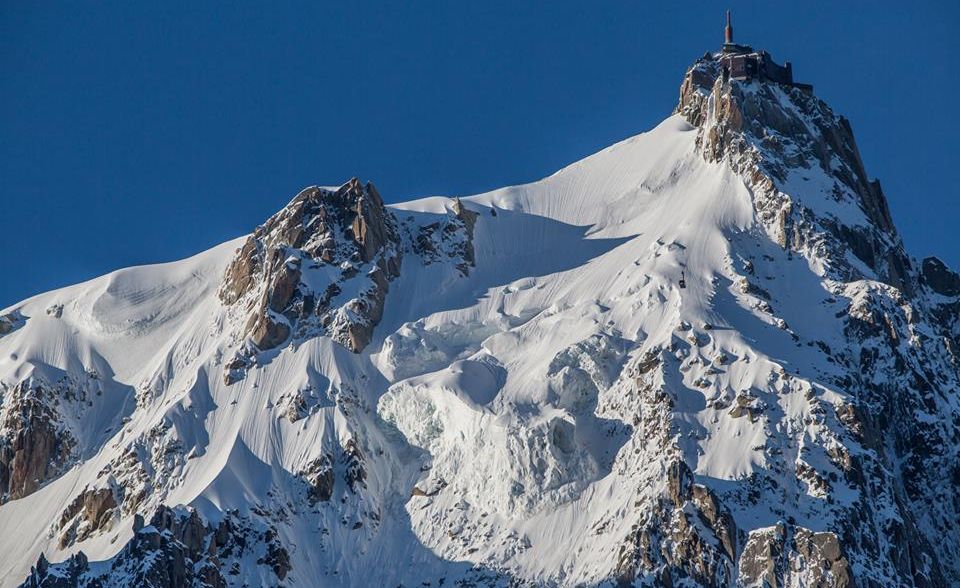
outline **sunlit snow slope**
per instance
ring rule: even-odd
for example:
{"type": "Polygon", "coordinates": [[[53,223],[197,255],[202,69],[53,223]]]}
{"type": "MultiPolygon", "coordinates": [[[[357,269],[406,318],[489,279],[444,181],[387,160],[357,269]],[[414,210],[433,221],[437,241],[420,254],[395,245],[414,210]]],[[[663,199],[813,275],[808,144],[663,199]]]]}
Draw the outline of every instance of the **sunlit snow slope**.
{"type": "Polygon", "coordinates": [[[709,58],[688,71],[677,112],[658,126],[533,183],[457,200],[435,197],[384,207],[372,185],[307,189],[255,233],[180,262],[132,268],[33,298],[5,310],[0,339],[0,585],[214,585],[359,586],[390,585],[735,585],[945,585],[959,580],[956,482],[958,441],[955,273],[905,255],[878,188],[866,179],[847,124],[805,91],[769,83],[726,81],[709,58]]]}

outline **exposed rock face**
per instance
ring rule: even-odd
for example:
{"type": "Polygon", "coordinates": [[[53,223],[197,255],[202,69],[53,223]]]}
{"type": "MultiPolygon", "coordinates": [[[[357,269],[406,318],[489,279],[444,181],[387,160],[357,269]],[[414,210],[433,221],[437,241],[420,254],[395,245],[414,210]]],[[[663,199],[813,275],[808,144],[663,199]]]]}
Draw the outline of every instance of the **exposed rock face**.
{"type": "Polygon", "coordinates": [[[253,577],[236,577],[240,569],[236,562],[251,558],[273,578],[272,585],[279,585],[291,570],[288,552],[280,544],[274,529],[230,513],[217,525],[207,524],[193,509],[160,507],[152,517],[149,525],[143,527],[142,518],[135,523],[133,539],[110,561],[110,565],[91,569],[86,556],[81,551],[63,563],[51,565],[42,554],[21,588],[96,588],[107,585],[150,586],[161,588],[181,588],[192,586],[223,588],[229,585],[262,583],[264,576],[259,574],[253,577]]]}
{"type": "Polygon", "coordinates": [[[459,198],[455,198],[447,217],[440,220],[419,226],[413,241],[413,251],[427,264],[450,261],[454,263],[459,272],[464,276],[468,275],[471,267],[474,267],[476,262],[473,241],[474,230],[479,214],[469,209],[459,198]]]}
{"type": "Polygon", "coordinates": [[[325,453],[310,461],[297,476],[307,483],[307,501],[311,506],[331,501],[337,488],[340,489],[337,496],[341,498],[345,496],[361,497],[367,489],[366,481],[367,471],[364,457],[356,440],[350,437],[340,449],[337,459],[333,453],[325,453]]]}
{"type": "Polygon", "coordinates": [[[933,291],[946,296],[960,296],[960,275],[950,269],[939,259],[935,257],[928,257],[923,260],[922,265],[922,275],[925,281],[933,291]]]}
{"type": "Polygon", "coordinates": [[[108,529],[112,526],[113,518],[117,505],[112,488],[106,488],[94,489],[86,489],[63,511],[57,528],[61,530],[59,543],[61,549],[82,541],[94,534],[108,529]]]}
{"type": "Polygon", "coordinates": [[[642,498],[635,504],[642,509],[641,523],[624,539],[617,556],[617,579],[620,586],[646,585],[669,586],[690,585],[721,587],[733,585],[738,551],[738,532],[732,516],[710,489],[694,482],[695,476],[679,454],[670,420],[671,396],[664,386],[663,373],[664,366],[658,352],[650,352],[627,370],[635,375],[638,404],[634,410],[646,417],[634,421],[635,442],[644,448],[637,452],[642,461],[646,452],[668,456],[669,461],[663,475],[663,488],[653,500],[642,498]]]}
{"type": "MultiPolygon", "coordinates": [[[[825,102],[799,89],[770,82],[741,82],[724,79],[721,64],[708,55],[688,70],[681,88],[677,111],[700,130],[698,142],[707,161],[727,161],[747,182],[754,191],[754,201],[758,216],[774,239],[786,248],[824,256],[829,248],[839,256],[847,249],[876,273],[879,278],[909,294],[915,288],[910,276],[911,265],[892,221],[886,199],[878,182],[870,180],[863,165],[849,122],[835,114],[825,102]],[[785,195],[788,185],[804,182],[805,193],[814,193],[819,189],[822,200],[854,203],[864,213],[861,218],[843,218],[828,214],[815,215],[811,209],[785,195]]],[[[837,269],[844,272],[844,280],[863,278],[852,264],[840,264],[837,269]]]]}
{"type": "MultiPolygon", "coordinates": [[[[843,321],[848,350],[820,349],[847,374],[831,382],[856,402],[836,414],[844,432],[827,443],[826,469],[811,459],[798,459],[793,470],[808,494],[827,499],[827,508],[817,517],[830,531],[814,531],[789,523],[751,533],[740,560],[740,582],[746,585],[791,585],[846,586],[855,583],[850,569],[859,569],[857,585],[943,586],[960,580],[960,537],[955,526],[942,522],[955,517],[959,505],[954,491],[960,416],[953,393],[960,385],[957,357],[957,315],[960,278],[936,259],[925,260],[920,271],[905,253],[878,182],[868,179],[847,119],[835,115],[827,105],[807,92],[774,83],[725,79],[721,66],[710,54],[694,64],[685,77],[676,111],[698,128],[698,147],[706,161],[727,163],[750,187],[757,218],[771,239],[793,255],[802,256],[821,271],[837,299],[848,301],[846,310],[836,315],[843,321]],[[843,507],[830,501],[840,484],[855,490],[858,499],[843,507]],[[930,300],[927,291],[949,298],[930,300]]],[[[739,290],[757,299],[757,307],[772,315],[776,310],[752,283],[755,271],[753,261],[745,262],[739,290]]],[[[731,414],[757,419],[755,400],[738,395],[731,414]]]]}
{"type": "Polygon", "coordinates": [[[732,517],[721,505],[715,495],[705,486],[693,483],[693,474],[683,462],[677,461],[672,463],[668,471],[668,493],[670,501],[665,507],[673,509],[665,519],[670,526],[661,545],[667,545],[666,567],[660,572],[660,578],[675,577],[678,582],[686,576],[703,586],[725,586],[730,584],[737,545],[737,531],[732,517]]]}
{"type": "MultiPolygon", "coordinates": [[[[313,187],[301,192],[282,210],[257,229],[242,246],[227,270],[218,295],[224,304],[238,307],[247,316],[243,333],[259,351],[282,345],[287,339],[327,335],[358,354],[369,342],[374,328],[381,318],[390,280],[399,275],[401,252],[395,221],[372,184],[363,185],[355,178],[335,190],[313,187]]],[[[227,379],[236,379],[250,358],[239,356],[227,364],[227,379]]]]}
{"type": "Polygon", "coordinates": [[[456,198],[452,209],[455,216],[464,226],[467,235],[467,239],[462,256],[465,262],[471,266],[475,265],[475,254],[473,244],[474,228],[479,214],[468,209],[459,198],[456,198]]]}
{"type": "MultiPolygon", "coordinates": [[[[83,582],[83,576],[89,572],[89,563],[86,556],[81,552],[71,556],[67,561],[56,564],[51,571],[51,565],[42,553],[35,566],[31,568],[31,572],[20,588],[75,588],[88,585],[83,582]]],[[[95,583],[89,586],[97,586],[95,583]]]]}
{"type": "Polygon", "coordinates": [[[366,471],[364,464],[364,457],[359,446],[354,439],[349,439],[344,447],[342,459],[345,465],[345,472],[344,477],[345,481],[350,488],[355,491],[360,487],[365,487],[366,471]]]}
{"type": "Polygon", "coordinates": [[[756,421],[759,415],[763,410],[762,402],[749,394],[740,392],[735,398],[730,413],[731,416],[735,418],[746,416],[752,421],[756,421]]]}
{"type": "Polygon", "coordinates": [[[824,586],[844,588],[856,585],[848,561],[841,551],[838,537],[830,532],[817,533],[794,525],[780,523],[774,527],[752,531],[743,550],[739,565],[739,584],[746,587],[785,586],[824,586]]]}
{"type": "Polygon", "coordinates": [[[51,388],[31,380],[24,380],[7,393],[0,415],[0,503],[29,495],[37,489],[40,484],[62,473],[67,466],[76,440],[64,425],[56,406],[58,399],[57,394],[51,388]]]}
{"type": "Polygon", "coordinates": [[[238,381],[255,362],[256,353],[280,346],[289,341],[325,335],[358,354],[370,343],[375,326],[380,322],[391,281],[399,275],[404,243],[426,264],[449,260],[464,277],[475,264],[473,232],[479,215],[456,198],[447,217],[424,225],[402,226],[405,240],[393,213],[388,210],[373,184],[363,185],[355,178],[335,190],[316,187],[307,188],[247,238],[228,267],[217,295],[244,324],[239,335],[251,343],[241,347],[224,365],[224,379],[228,384],[238,381]]]}
{"type": "Polygon", "coordinates": [[[8,334],[18,328],[24,323],[24,319],[17,313],[12,313],[0,316],[0,336],[8,334]]]}
{"type": "Polygon", "coordinates": [[[329,501],[333,493],[335,480],[335,476],[332,457],[328,455],[324,455],[311,461],[306,469],[300,474],[309,484],[308,499],[311,505],[321,502],[329,501]]]}

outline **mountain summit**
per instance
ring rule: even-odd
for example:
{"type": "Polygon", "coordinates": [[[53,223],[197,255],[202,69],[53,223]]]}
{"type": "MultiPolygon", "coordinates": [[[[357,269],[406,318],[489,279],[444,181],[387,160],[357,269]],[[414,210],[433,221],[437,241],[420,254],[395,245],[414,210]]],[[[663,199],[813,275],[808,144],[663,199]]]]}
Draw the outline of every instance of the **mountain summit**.
{"type": "Polygon", "coordinates": [[[960,367],[960,276],[932,257],[921,262],[906,254],[880,186],[864,169],[850,125],[767,53],[734,43],[731,26],[721,51],[704,55],[685,72],[675,113],[652,130],[612,146],[537,182],[464,198],[434,197],[388,206],[371,182],[307,188],[251,234],[180,262],[131,268],[26,300],[0,314],[0,585],[37,587],[190,586],[946,586],[960,583],[960,367]]]}

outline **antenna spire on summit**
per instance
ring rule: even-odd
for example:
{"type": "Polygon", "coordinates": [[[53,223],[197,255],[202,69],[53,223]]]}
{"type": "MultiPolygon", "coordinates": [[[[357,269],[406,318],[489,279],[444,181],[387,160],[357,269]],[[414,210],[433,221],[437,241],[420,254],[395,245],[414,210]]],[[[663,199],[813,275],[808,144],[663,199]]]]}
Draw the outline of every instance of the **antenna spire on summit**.
{"type": "Polygon", "coordinates": [[[780,65],[775,62],[769,53],[763,50],[755,50],[751,46],[738,44],[734,42],[731,10],[726,10],[725,42],[719,54],[709,55],[706,58],[719,60],[722,66],[724,79],[769,81],[798,88],[805,92],[812,93],[812,86],[808,84],[801,84],[793,81],[792,66],[790,62],[780,65]]]}

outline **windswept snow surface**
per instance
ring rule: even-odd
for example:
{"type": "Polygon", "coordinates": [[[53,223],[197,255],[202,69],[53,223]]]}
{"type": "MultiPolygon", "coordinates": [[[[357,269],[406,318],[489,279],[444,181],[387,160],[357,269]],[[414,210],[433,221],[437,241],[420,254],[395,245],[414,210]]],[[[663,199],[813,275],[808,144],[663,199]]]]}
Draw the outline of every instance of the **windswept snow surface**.
{"type": "MultiPolygon", "coordinates": [[[[77,438],[70,469],[31,494],[0,505],[0,586],[16,586],[42,552],[55,563],[82,549],[92,562],[111,558],[131,539],[134,513],[150,514],[159,504],[192,506],[209,522],[232,510],[270,522],[289,551],[291,568],[282,584],[293,586],[419,585],[421,581],[504,573],[537,583],[598,583],[611,579],[621,542],[644,514],[636,505],[659,495],[667,482],[661,454],[641,436],[628,400],[637,375],[624,367],[654,352],[663,364],[664,383],[674,394],[672,411],[678,448],[700,482],[721,495],[760,471],[773,470],[767,439],[782,439],[779,460],[817,460],[832,468],[821,447],[833,443],[830,425],[810,416],[812,396],[827,404],[843,402],[843,394],[822,383],[833,368],[807,340],[840,341],[839,308],[817,268],[773,243],[756,222],[750,191],[727,164],[707,162],[695,148],[697,130],[677,114],[650,131],[607,148],[540,181],[462,199],[478,215],[473,236],[475,264],[465,276],[449,265],[406,255],[370,345],[358,355],[321,336],[263,352],[242,380],[227,386],[223,366],[239,342],[216,292],[240,239],[176,263],[131,268],[30,299],[3,312],[23,315],[23,326],[0,338],[0,381],[5,391],[31,375],[52,383],[68,377],[91,391],[67,419],[77,438]],[[107,526],[71,545],[59,546],[61,512],[84,488],[142,488],[141,500],[122,504],[107,526]],[[331,500],[309,504],[302,472],[326,454],[336,475],[331,500]],[[353,464],[343,456],[353,441],[362,449],[363,487],[343,482],[353,464]],[[743,286],[746,262],[765,295],[743,286]],[[292,402],[298,402],[306,417],[286,418],[292,402]],[[123,456],[133,453],[142,465],[125,469],[123,456]]],[[[767,528],[788,517],[813,530],[824,530],[822,489],[811,482],[755,504],[727,503],[740,530],[767,528]]],[[[417,227],[449,212],[453,200],[433,197],[390,206],[398,221],[417,227]]],[[[854,500],[838,482],[830,500],[854,500]]],[[[246,581],[275,583],[274,576],[247,576],[246,581]]]]}

